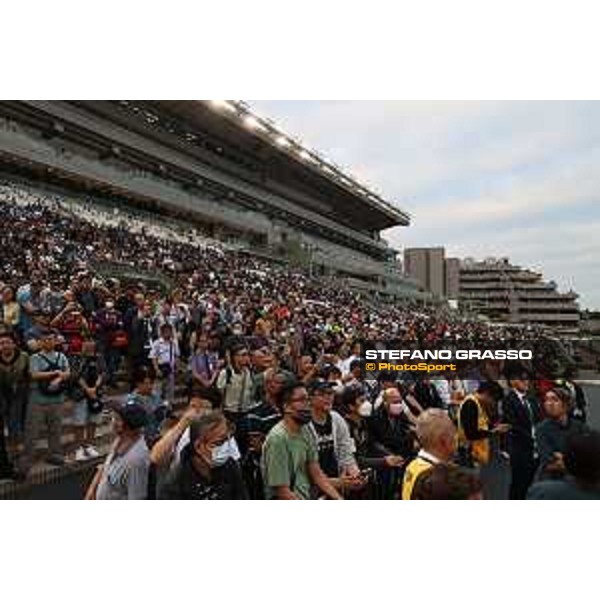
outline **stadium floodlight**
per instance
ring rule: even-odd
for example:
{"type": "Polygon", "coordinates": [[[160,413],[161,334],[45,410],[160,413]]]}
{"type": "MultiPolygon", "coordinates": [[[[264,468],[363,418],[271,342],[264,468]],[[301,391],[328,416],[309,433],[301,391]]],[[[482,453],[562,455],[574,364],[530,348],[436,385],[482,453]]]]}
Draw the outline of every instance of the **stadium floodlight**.
{"type": "Polygon", "coordinates": [[[226,100],[211,100],[210,103],[212,106],[218,109],[224,109],[230,112],[237,112],[235,106],[228,101],[226,100]]]}

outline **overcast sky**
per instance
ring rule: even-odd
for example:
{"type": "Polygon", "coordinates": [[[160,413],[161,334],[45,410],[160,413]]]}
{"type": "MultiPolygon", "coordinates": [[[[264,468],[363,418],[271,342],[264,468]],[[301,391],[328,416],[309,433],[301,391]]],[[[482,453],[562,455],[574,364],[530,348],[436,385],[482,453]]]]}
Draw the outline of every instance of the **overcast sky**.
{"type": "Polygon", "coordinates": [[[444,245],[449,256],[484,258],[490,256],[507,256],[517,264],[542,270],[547,279],[557,281],[561,290],[576,289],[583,307],[600,308],[600,102],[478,102],[254,101],[250,103],[262,116],[267,116],[323,154],[374,185],[388,199],[413,215],[410,227],[390,229],[385,236],[395,248],[444,245]]]}

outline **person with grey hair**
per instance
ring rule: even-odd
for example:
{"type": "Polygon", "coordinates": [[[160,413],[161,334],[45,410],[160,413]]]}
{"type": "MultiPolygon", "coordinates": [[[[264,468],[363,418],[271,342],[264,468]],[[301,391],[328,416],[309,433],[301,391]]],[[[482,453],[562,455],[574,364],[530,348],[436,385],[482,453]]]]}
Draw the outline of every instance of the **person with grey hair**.
{"type": "Polygon", "coordinates": [[[402,487],[402,499],[407,500],[413,499],[413,492],[416,484],[420,477],[436,465],[449,464],[457,450],[457,429],[445,410],[437,408],[430,408],[421,413],[417,419],[416,426],[416,434],[421,448],[416,458],[410,462],[405,471],[402,487]]]}
{"type": "Polygon", "coordinates": [[[237,456],[237,447],[233,440],[231,428],[221,411],[214,411],[193,420],[190,425],[190,444],[182,451],[180,464],[173,470],[159,492],[158,499],[192,500],[242,500],[248,498],[237,456]]]}

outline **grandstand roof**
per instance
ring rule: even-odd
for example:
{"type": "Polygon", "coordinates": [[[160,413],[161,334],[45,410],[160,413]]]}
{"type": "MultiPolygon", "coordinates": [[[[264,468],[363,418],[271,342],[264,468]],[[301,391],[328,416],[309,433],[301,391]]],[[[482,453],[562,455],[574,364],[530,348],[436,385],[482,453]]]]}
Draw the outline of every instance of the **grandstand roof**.
{"type": "Polygon", "coordinates": [[[288,170],[292,169],[312,184],[324,189],[338,209],[359,219],[367,228],[379,231],[394,226],[410,224],[410,216],[404,211],[384,200],[376,193],[313,150],[308,149],[299,141],[284,133],[270,121],[255,115],[247,105],[241,102],[215,101],[154,101],[149,103],[159,110],[189,124],[190,128],[210,133],[255,155],[275,169],[281,164],[288,170]]]}

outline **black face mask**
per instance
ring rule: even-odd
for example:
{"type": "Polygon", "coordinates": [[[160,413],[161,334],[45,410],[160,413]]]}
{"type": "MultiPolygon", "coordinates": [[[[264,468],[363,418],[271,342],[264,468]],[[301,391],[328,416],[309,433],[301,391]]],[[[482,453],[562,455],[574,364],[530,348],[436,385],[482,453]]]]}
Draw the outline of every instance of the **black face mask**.
{"type": "Polygon", "coordinates": [[[300,425],[304,425],[310,422],[312,415],[310,409],[300,409],[296,414],[292,416],[295,422],[300,425]]]}

